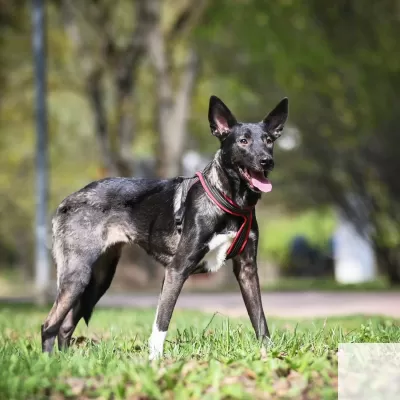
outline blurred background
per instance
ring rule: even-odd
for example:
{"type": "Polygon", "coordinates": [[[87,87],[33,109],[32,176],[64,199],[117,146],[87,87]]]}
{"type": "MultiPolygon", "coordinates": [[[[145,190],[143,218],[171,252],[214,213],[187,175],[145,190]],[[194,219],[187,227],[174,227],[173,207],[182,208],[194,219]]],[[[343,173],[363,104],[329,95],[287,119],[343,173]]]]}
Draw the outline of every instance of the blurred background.
{"type": "MultiPolygon", "coordinates": [[[[365,1],[275,0],[58,0],[45,2],[43,24],[34,16],[40,14],[40,1],[0,0],[0,296],[25,295],[54,288],[55,270],[49,255],[51,245],[49,223],[55,208],[68,195],[94,180],[109,176],[170,177],[180,174],[191,175],[209,161],[219,146],[217,140],[211,136],[207,118],[209,96],[215,94],[223,100],[240,121],[259,121],[285,96],[289,97],[290,113],[287,127],[275,147],[275,169],[271,176],[274,190],[263,197],[256,210],[260,227],[259,266],[262,288],[282,290],[351,287],[391,288],[400,285],[400,140],[398,123],[400,112],[400,2],[396,0],[365,1]],[[48,232],[38,229],[35,213],[45,206],[48,232]],[[37,185],[37,165],[44,165],[40,177],[49,181],[40,189],[37,185]],[[45,35],[44,52],[33,38],[40,38],[41,27],[45,35]],[[44,107],[40,107],[40,83],[45,84],[44,107]],[[43,248],[47,249],[48,263],[36,255],[43,248]],[[48,164],[39,163],[47,147],[48,164]]],[[[111,291],[158,290],[164,270],[137,248],[125,248],[111,291]]],[[[221,290],[236,286],[229,264],[216,274],[193,277],[188,282],[186,290],[221,290]]]]}

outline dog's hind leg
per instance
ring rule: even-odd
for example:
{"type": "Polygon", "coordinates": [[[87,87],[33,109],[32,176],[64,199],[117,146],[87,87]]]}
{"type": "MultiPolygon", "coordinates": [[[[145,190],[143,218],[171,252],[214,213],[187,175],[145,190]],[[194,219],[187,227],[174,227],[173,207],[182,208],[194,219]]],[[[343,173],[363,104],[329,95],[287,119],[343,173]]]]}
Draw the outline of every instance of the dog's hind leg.
{"type": "Polygon", "coordinates": [[[84,291],[80,299],[74,307],[69,311],[60,328],[58,335],[58,346],[60,350],[65,349],[69,347],[72,335],[77,325],[82,317],[84,318],[86,323],[88,324],[94,307],[109,287],[114,276],[121,252],[121,245],[115,245],[111,247],[96,260],[92,267],[92,272],[89,284],[84,291]]]}
{"type": "Polygon", "coordinates": [[[80,299],[77,303],[68,313],[61,325],[58,334],[58,348],[61,350],[67,349],[70,345],[71,338],[76,327],[80,320],[83,316],[80,299]]]}
{"type": "Polygon", "coordinates": [[[42,344],[42,352],[51,352],[53,348],[55,339],[64,320],[71,309],[77,304],[89,283],[91,276],[91,265],[79,262],[79,264],[76,259],[75,263],[69,262],[64,274],[60,280],[59,285],[58,292],[56,300],[45,321],[41,328],[42,344]]]}

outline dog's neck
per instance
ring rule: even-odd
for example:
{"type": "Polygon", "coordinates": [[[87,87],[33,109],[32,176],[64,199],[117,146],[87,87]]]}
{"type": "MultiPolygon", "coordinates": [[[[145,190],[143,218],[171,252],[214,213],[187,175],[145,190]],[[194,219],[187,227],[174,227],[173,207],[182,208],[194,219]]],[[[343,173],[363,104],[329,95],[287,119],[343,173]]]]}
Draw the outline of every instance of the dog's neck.
{"type": "Polygon", "coordinates": [[[248,187],[247,183],[243,181],[236,171],[230,166],[225,165],[221,156],[221,151],[218,151],[213,159],[203,172],[204,176],[208,179],[208,181],[222,193],[229,197],[241,208],[250,206],[254,206],[261,197],[261,193],[257,193],[253,191],[248,187]]]}

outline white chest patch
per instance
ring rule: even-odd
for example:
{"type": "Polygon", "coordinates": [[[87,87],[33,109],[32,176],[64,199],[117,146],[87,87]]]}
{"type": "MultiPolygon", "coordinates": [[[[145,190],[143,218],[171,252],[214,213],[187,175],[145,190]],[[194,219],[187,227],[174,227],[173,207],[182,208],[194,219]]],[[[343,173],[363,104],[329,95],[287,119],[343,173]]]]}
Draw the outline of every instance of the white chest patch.
{"type": "Polygon", "coordinates": [[[227,251],[231,245],[236,235],[236,232],[229,232],[225,234],[218,234],[213,237],[208,244],[209,251],[201,262],[205,262],[205,268],[211,272],[215,272],[219,270],[223,265],[225,261],[227,251]]]}

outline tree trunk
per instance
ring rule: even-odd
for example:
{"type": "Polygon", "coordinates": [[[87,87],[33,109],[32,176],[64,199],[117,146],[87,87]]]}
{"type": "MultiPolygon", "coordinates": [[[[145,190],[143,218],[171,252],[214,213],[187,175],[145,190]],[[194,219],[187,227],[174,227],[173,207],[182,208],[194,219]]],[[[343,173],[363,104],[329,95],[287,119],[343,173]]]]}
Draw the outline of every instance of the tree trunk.
{"type": "Polygon", "coordinates": [[[100,69],[95,69],[88,76],[86,84],[86,90],[88,99],[93,112],[95,128],[95,135],[100,151],[102,166],[105,170],[107,174],[115,175],[117,171],[115,165],[115,161],[111,151],[108,130],[108,126],[106,110],[104,104],[104,94],[102,84],[103,71],[100,69]]]}
{"type": "Polygon", "coordinates": [[[158,177],[169,178],[180,174],[181,166],[181,159],[185,144],[187,132],[187,123],[190,111],[191,98],[195,82],[197,67],[197,61],[194,51],[189,48],[185,62],[181,68],[172,65],[170,53],[167,48],[167,34],[163,33],[161,25],[161,0],[148,0],[152,15],[155,23],[148,37],[149,54],[156,73],[156,104],[157,122],[156,127],[159,139],[156,151],[156,168],[158,177]],[[174,90],[172,82],[175,73],[179,78],[178,88],[174,90]]]}
{"type": "Polygon", "coordinates": [[[190,49],[187,56],[187,60],[182,70],[180,78],[180,84],[173,98],[169,102],[161,101],[158,104],[159,124],[158,128],[160,140],[156,157],[156,163],[158,176],[166,178],[176,176],[181,173],[181,163],[182,157],[185,147],[188,130],[188,120],[190,113],[191,100],[197,73],[197,61],[195,53],[190,49]],[[166,117],[166,121],[161,119],[166,117]]]}
{"type": "Polygon", "coordinates": [[[94,132],[99,148],[103,175],[131,176],[133,172],[133,158],[131,153],[134,136],[134,116],[131,109],[132,97],[134,91],[140,64],[145,55],[148,35],[154,24],[147,0],[135,0],[134,29],[132,33],[130,43],[123,47],[118,46],[110,28],[110,3],[96,4],[97,14],[90,16],[91,22],[98,30],[98,46],[92,44],[93,37],[88,38],[84,35],[85,31],[78,22],[79,14],[84,14],[84,9],[80,9],[81,4],[77,1],[63,0],[63,17],[66,30],[75,48],[81,64],[86,86],[86,94],[94,115],[94,132]],[[105,74],[112,75],[114,81],[115,103],[114,112],[117,122],[115,128],[109,123],[105,103],[105,94],[103,87],[105,74]]]}

